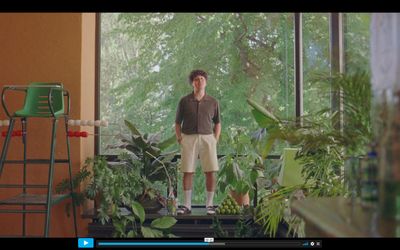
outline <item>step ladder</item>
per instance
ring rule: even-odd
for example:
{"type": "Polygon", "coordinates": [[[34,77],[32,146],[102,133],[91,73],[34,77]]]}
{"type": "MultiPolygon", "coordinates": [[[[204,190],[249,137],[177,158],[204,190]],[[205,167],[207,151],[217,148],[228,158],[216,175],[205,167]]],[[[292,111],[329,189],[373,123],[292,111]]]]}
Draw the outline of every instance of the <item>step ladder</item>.
{"type": "Polygon", "coordinates": [[[76,210],[73,191],[71,161],[70,156],[70,146],[68,134],[68,119],[70,108],[70,99],[68,91],[64,89],[62,83],[32,83],[26,86],[20,85],[14,85],[4,86],[2,93],[2,105],[5,112],[9,119],[9,125],[1,153],[0,164],[0,182],[3,169],[6,164],[20,164],[23,166],[22,175],[22,183],[10,184],[0,184],[0,190],[4,188],[21,188],[21,193],[15,196],[0,200],[0,206],[3,205],[19,208],[11,209],[0,209],[0,213],[18,213],[22,214],[22,236],[27,236],[26,227],[26,215],[30,213],[45,214],[44,231],[44,238],[49,236],[51,213],[51,207],[68,198],[72,198],[73,219],[75,234],[77,238],[76,210]],[[50,154],[50,159],[27,159],[27,129],[28,119],[32,117],[50,119],[52,120],[52,128],[50,154]],[[53,185],[54,168],[55,164],[68,164],[70,185],[70,192],[66,194],[58,194],[56,195],[52,193],[53,185]],[[15,123],[19,119],[21,120],[22,132],[23,154],[23,160],[6,160],[8,148],[13,134],[15,123]],[[27,164],[49,164],[47,184],[35,184],[27,183],[27,164]],[[64,118],[66,135],[67,153],[67,159],[55,159],[56,134],[58,119],[64,118]],[[20,91],[25,92],[25,103],[22,109],[10,114],[6,101],[6,96],[9,91],[20,91]],[[32,194],[28,193],[33,189],[47,189],[47,194],[32,194]],[[64,99],[67,98],[67,107],[65,112],[64,105],[64,99]],[[38,209],[31,209],[31,206],[38,207],[38,209]]]}

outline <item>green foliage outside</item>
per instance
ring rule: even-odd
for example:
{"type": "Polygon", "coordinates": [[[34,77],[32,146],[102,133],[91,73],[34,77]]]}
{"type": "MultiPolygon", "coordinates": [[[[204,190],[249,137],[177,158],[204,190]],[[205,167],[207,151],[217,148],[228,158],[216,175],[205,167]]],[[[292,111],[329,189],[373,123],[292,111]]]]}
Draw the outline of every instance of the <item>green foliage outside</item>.
{"type": "MultiPolygon", "coordinates": [[[[220,100],[222,114],[223,128],[219,150],[222,154],[230,147],[226,143],[227,133],[231,127],[244,128],[252,132],[256,127],[245,102],[246,98],[250,98],[269,108],[271,112],[283,118],[292,118],[294,114],[294,66],[293,43],[293,13],[111,13],[103,13],[101,17],[101,49],[100,106],[101,117],[108,120],[112,123],[109,129],[102,128],[103,134],[115,134],[115,131],[123,131],[123,119],[131,120],[146,131],[164,130],[173,135],[174,115],[179,98],[191,91],[191,87],[187,82],[187,76],[192,69],[201,68],[209,72],[208,93],[220,100]]],[[[311,80],[316,73],[330,72],[329,13],[303,13],[304,107],[305,114],[315,111],[316,107],[329,107],[330,99],[319,92],[319,83],[311,80]]],[[[369,65],[367,59],[369,55],[369,14],[353,13],[344,15],[346,72],[356,69],[368,70],[369,65]]],[[[115,139],[111,136],[103,136],[101,140],[101,154],[108,154],[114,152],[104,149],[115,139]]]]}
{"type": "MultiPolygon", "coordinates": [[[[246,98],[250,97],[264,104],[273,102],[273,111],[285,117],[294,117],[293,80],[293,15],[284,13],[163,13],[107,13],[102,15],[100,108],[101,117],[115,123],[108,129],[102,129],[103,134],[113,134],[119,130],[124,119],[132,121],[145,131],[163,130],[172,135],[176,109],[179,99],[192,91],[187,79],[191,70],[197,68],[205,69],[209,74],[207,92],[219,100],[223,127],[219,150],[222,154],[229,149],[226,139],[230,128],[242,128],[253,132],[257,127],[246,104],[246,98]]],[[[101,140],[101,154],[107,154],[106,147],[115,138],[103,136],[101,140]]]]}

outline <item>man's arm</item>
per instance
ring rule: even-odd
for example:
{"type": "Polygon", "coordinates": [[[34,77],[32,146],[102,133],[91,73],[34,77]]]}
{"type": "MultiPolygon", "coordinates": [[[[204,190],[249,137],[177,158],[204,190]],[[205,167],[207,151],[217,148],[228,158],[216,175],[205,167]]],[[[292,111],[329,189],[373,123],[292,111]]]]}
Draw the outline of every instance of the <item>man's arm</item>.
{"type": "Polygon", "coordinates": [[[182,137],[181,132],[181,124],[177,123],[175,123],[175,128],[176,138],[179,144],[181,144],[182,137]]]}
{"type": "Polygon", "coordinates": [[[221,131],[221,122],[220,122],[216,124],[215,123],[214,130],[214,135],[218,143],[221,131]]]}

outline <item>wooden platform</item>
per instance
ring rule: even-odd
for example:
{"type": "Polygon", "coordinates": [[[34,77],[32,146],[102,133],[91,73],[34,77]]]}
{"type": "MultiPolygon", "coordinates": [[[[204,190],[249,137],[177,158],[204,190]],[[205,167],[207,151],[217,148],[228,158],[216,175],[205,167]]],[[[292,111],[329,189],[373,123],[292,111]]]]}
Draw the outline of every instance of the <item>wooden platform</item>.
{"type": "MultiPolygon", "coordinates": [[[[177,223],[172,227],[171,232],[179,237],[195,238],[202,237],[215,237],[213,228],[212,227],[214,217],[218,218],[222,226],[223,230],[227,231],[229,235],[233,237],[236,225],[236,223],[239,219],[239,215],[206,215],[206,207],[193,207],[190,215],[176,215],[177,223]]],[[[111,224],[102,225],[100,221],[89,214],[85,214],[84,218],[91,218],[92,222],[88,226],[88,237],[106,238],[111,237],[114,229],[111,224]]],[[[146,219],[144,225],[149,226],[152,220],[160,217],[166,215],[166,209],[162,209],[161,211],[155,214],[146,214],[146,219]]]]}

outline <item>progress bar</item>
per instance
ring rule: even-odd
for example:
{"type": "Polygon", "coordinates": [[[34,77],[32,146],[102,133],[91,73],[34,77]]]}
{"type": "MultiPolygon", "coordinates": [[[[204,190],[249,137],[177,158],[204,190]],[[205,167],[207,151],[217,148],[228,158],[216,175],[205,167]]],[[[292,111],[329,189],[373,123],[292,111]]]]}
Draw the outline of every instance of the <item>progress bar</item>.
{"type": "Polygon", "coordinates": [[[207,246],[211,244],[208,242],[140,242],[136,241],[136,242],[125,241],[123,242],[99,242],[96,244],[100,247],[101,246],[207,246]]]}
{"type": "Polygon", "coordinates": [[[204,247],[211,248],[215,247],[220,248],[229,248],[233,247],[248,248],[248,247],[255,248],[322,248],[322,241],[320,240],[269,240],[227,240],[221,239],[205,238],[205,241],[193,240],[192,241],[188,240],[187,241],[183,240],[157,240],[151,241],[147,240],[103,240],[97,239],[95,246],[97,248],[106,248],[112,247],[116,248],[137,247],[204,247]]]}

